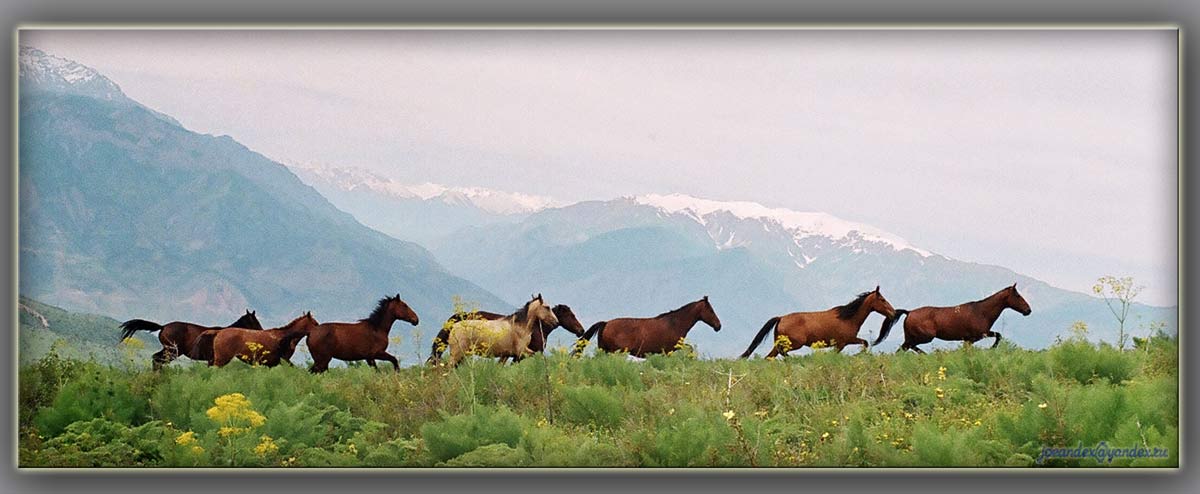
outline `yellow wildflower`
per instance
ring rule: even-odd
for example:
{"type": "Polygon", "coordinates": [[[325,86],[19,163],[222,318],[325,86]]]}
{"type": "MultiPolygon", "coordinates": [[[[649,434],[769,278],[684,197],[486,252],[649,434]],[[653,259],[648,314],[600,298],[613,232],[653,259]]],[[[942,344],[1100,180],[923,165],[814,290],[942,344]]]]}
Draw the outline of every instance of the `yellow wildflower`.
{"type": "Polygon", "coordinates": [[[255,447],[254,452],[260,456],[265,456],[268,454],[278,452],[278,447],[270,436],[264,434],[260,439],[260,443],[255,447]]]}
{"type": "Polygon", "coordinates": [[[194,454],[201,454],[205,452],[204,448],[198,445],[194,445],[193,447],[192,445],[191,452],[194,454]]]}
{"type": "Polygon", "coordinates": [[[1042,402],[1044,403],[1042,403],[1037,406],[1041,409],[1044,409],[1048,407],[1048,403],[1042,402]]]}
{"type": "Polygon", "coordinates": [[[938,379],[943,381],[946,380],[946,371],[947,369],[943,366],[939,366],[938,371],[938,379]]]}
{"type": "Polygon", "coordinates": [[[731,420],[736,416],[735,412],[734,412],[730,410],[730,411],[725,412],[722,414],[726,420],[731,420]]]}
{"type": "Polygon", "coordinates": [[[187,431],[179,435],[175,440],[176,444],[182,446],[194,443],[196,442],[195,433],[191,431],[187,431]]]}

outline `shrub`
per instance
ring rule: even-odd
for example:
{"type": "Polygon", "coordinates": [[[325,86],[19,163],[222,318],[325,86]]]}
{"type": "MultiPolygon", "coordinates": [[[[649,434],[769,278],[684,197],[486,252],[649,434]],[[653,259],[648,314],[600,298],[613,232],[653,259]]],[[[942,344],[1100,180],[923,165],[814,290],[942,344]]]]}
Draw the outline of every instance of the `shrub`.
{"type": "Polygon", "coordinates": [[[616,428],[624,418],[625,411],[620,398],[616,397],[614,389],[591,386],[585,386],[576,388],[568,388],[563,391],[565,398],[565,405],[561,416],[571,423],[611,429],[616,428]]]}
{"type": "Polygon", "coordinates": [[[480,407],[476,408],[475,413],[445,417],[442,421],[424,424],[420,429],[422,437],[429,452],[439,461],[444,461],[454,458],[484,445],[502,443],[514,448],[519,444],[523,430],[531,426],[529,422],[506,408],[480,407]]]}

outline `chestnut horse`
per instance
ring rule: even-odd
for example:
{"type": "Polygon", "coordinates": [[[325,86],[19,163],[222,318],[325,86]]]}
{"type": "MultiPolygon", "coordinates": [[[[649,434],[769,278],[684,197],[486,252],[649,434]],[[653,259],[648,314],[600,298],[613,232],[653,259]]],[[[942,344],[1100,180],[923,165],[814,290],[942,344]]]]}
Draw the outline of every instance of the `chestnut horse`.
{"type": "Polygon", "coordinates": [[[878,285],[874,290],[861,293],[850,303],[823,311],[813,312],[797,312],[771,318],[765,323],[748,348],[740,357],[748,358],[763,340],[765,335],[774,328],[775,342],[767,358],[771,358],[781,354],[786,357],[789,351],[818,342],[824,342],[836,348],[839,353],[847,346],[853,344],[862,344],[864,352],[868,346],[868,342],[856,336],[871,312],[877,312],[885,317],[884,325],[895,316],[895,310],[881,294],[878,285]],[[787,337],[787,342],[781,345],[780,336],[787,337]]]}
{"type": "Polygon", "coordinates": [[[987,337],[995,337],[991,348],[995,347],[1001,339],[1001,335],[990,330],[1002,311],[1009,307],[1027,317],[1032,312],[1028,302],[1017,292],[1016,283],[990,296],[980,300],[951,307],[923,307],[912,310],[897,310],[894,319],[885,323],[875,344],[879,343],[886,337],[891,326],[899,317],[908,314],[904,324],[905,340],[900,349],[926,353],[916,346],[927,343],[935,339],[973,343],[987,337]]]}
{"type": "Polygon", "coordinates": [[[254,312],[247,310],[245,314],[232,324],[228,326],[203,326],[192,323],[177,321],[162,325],[149,321],[140,319],[132,319],[121,324],[121,341],[133,336],[136,331],[161,331],[158,336],[163,349],[153,355],[153,368],[157,370],[182,355],[195,360],[209,361],[212,355],[205,348],[198,351],[192,344],[203,331],[218,330],[229,327],[234,327],[258,330],[263,329],[254,312]]]}
{"type": "Polygon", "coordinates": [[[606,352],[625,351],[636,357],[644,358],[646,354],[659,353],[667,353],[674,350],[679,343],[698,321],[703,321],[717,332],[721,330],[721,323],[709,301],[707,295],[703,298],[652,318],[621,318],[595,323],[579,340],[572,354],[577,354],[582,351],[588,341],[595,335],[597,339],[597,348],[606,352]]]}
{"type": "Polygon", "coordinates": [[[217,330],[204,331],[197,339],[195,346],[209,349],[213,359],[209,360],[209,366],[224,366],[236,357],[248,363],[272,367],[289,358],[288,348],[294,349],[296,343],[307,335],[318,324],[309,311],[301,316],[281,327],[267,330],[252,330],[234,327],[217,330]]]}
{"type": "Polygon", "coordinates": [[[315,364],[309,370],[314,373],[325,372],[332,357],[345,361],[366,360],[373,368],[375,359],[384,360],[392,363],[396,371],[400,370],[398,360],[386,351],[389,341],[388,334],[393,323],[398,320],[406,321],[415,326],[419,323],[418,315],[397,295],[380,300],[372,313],[366,318],[354,323],[326,323],[318,325],[309,332],[307,344],[315,364]]]}
{"type": "MultiPolygon", "coordinates": [[[[553,326],[542,325],[540,329],[533,332],[528,348],[534,353],[543,353],[550,333],[555,329],[562,327],[577,337],[583,335],[585,330],[569,306],[558,304],[551,309],[560,324],[553,326]]],[[[433,341],[430,357],[425,361],[429,364],[436,365],[440,360],[444,351],[447,347],[450,328],[454,323],[467,319],[494,320],[503,319],[505,315],[484,311],[477,311],[468,313],[457,313],[451,316],[433,341]]],[[[519,361],[524,357],[514,357],[514,361],[519,361]]],[[[503,362],[509,357],[502,357],[503,362]]]]}

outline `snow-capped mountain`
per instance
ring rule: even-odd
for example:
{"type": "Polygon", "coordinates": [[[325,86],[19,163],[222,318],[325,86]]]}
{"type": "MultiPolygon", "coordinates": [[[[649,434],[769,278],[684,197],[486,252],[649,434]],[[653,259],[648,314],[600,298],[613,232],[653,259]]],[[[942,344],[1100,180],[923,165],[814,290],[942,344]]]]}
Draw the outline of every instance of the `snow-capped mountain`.
{"type": "Polygon", "coordinates": [[[18,58],[20,79],[44,90],[53,90],[76,93],[111,101],[125,97],[117,84],[93,69],[70,60],[49,54],[30,46],[20,46],[18,58]]]}
{"type": "Polygon", "coordinates": [[[438,201],[453,205],[472,206],[486,212],[500,215],[527,214],[560,204],[552,198],[478,187],[452,187],[428,182],[414,183],[404,183],[361,168],[297,164],[289,166],[306,181],[319,182],[325,187],[333,186],[346,193],[359,190],[402,200],[416,199],[428,201],[438,201]]]}
{"type": "MultiPolygon", "coordinates": [[[[910,250],[924,257],[934,255],[928,251],[915,247],[898,236],[869,225],[851,222],[823,212],[800,212],[782,208],[770,208],[754,202],[742,201],[719,201],[704,199],[682,194],[659,195],[649,194],[632,198],[635,202],[658,208],[666,213],[686,216],[708,227],[709,233],[720,248],[731,248],[749,245],[751,241],[746,238],[740,238],[735,230],[727,230],[719,221],[722,213],[729,214],[740,220],[758,221],[768,234],[774,229],[790,233],[798,247],[807,239],[817,235],[861,251],[860,243],[887,245],[898,251],[910,250]]],[[[814,259],[803,254],[797,254],[807,265],[814,259]]]]}

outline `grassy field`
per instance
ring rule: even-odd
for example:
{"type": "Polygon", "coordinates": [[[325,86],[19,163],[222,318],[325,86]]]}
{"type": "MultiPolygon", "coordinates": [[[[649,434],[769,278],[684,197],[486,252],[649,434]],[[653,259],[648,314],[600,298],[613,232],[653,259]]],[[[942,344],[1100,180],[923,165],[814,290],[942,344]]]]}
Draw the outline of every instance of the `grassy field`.
{"type": "Polygon", "coordinates": [[[290,467],[520,467],[831,467],[1036,467],[1042,446],[1162,447],[1170,450],[1170,458],[1116,458],[1111,461],[1049,459],[1041,467],[1178,466],[1178,346],[1172,338],[1154,338],[1123,352],[1107,346],[1069,339],[1041,352],[1004,344],[994,349],[968,347],[928,354],[844,355],[826,351],[775,361],[696,360],[681,353],[634,362],[619,354],[572,358],[560,350],[510,366],[475,359],[455,369],[414,366],[398,372],[353,366],[313,376],[300,367],[259,368],[236,362],[224,368],[173,365],[155,374],[139,359],[116,365],[62,358],[53,352],[21,367],[19,386],[19,464],[30,467],[180,467],[203,466],[290,467]]]}

